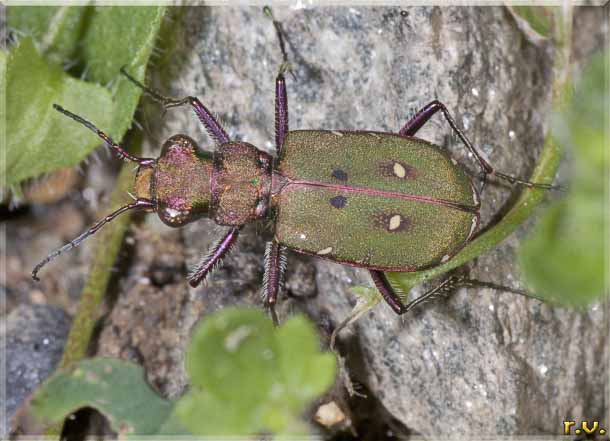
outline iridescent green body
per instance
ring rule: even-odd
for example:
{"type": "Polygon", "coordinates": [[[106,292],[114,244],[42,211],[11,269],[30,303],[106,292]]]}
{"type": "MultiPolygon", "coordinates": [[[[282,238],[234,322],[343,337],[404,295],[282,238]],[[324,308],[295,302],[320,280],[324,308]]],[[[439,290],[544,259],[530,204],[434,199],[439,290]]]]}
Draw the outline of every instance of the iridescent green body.
{"type": "Polygon", "coordinates": [[[213,156],[198,153],[194,141],[184,135],[176,135],[167,141],[156,163],[149,188],[142,182],[140,186],[150,191],[147,195],[138,190],[138,196],[152,196],[161,219],[170,226],[179,226],[207,215],[220,225],[239,226],[268,216],[275,222],[275,238],[279,244],[297,251],[351,265],[386,271],[414,271],[439,264],[453,256],[470,238],[478,226],[479,196],[466,171],[441,148],[423,140],[389,133],[310,130],[288,132],[275,167],[269,155],[244,142],[231,142],[221,145],[213,156]]]}
{"type": "Polygon", "coordinates": [[[288,133],[275,171],[271,206],[274,210],[276,241],[299,252],[315,255],[342,263],[374,269],[397,271],[412,271],[435,265],[450,258],[468,241],[478,225],[478,194],[465,170],[442,149],[423,140],[388,133],[332,131],[293,131],[288,133]]]}

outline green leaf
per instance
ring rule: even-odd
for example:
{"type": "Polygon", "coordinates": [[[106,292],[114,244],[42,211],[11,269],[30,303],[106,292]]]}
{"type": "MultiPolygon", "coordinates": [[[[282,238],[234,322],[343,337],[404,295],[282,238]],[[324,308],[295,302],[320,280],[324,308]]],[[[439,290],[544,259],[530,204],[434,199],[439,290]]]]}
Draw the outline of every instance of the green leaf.
{"type": "Polygon", "coordinates": [[[235,405],[246,409],[264,400],[269,396],[273,381],[273,377],[265,373],[276,371],[278,350],[272,324],[260,311],[253,309],[232,309],[221,311],[204,320],[194,333],[186,359],[186,367],[193,385],[207,390],[219,399],[228,401],[239,397],[235,405]]]}
{"type": "Polygon", "coordinates": [[[119,140],[129,128],[142,91],[120,74],[120,68],[125,66],[129,73],[140,81],[144,80],[147,64],[155,44],[166,8],[162,7],[114,7],[100,6],[95,8],[83,44],[82,55],[86,61],[88,78],[102,84],[113,84],[113,91],[116,102],[113,117],[111,133],[119,140]]]}
{"type": "Polygon", "coordinates": [[[109,126],[112,103],[109,91],[99,86],[74,79],[67,75],[58,67],[47,63],[39,54],[30,38],[25,38],[9,53],[6,78],[7,102],[7,145],[6,164],[1,164],[1,169],[6,171],[7,185],[15,184],[29,177],[39,175],[64,166],[75,164],[84,158],[100,141],[95,135],[52,109],[52,103],[59,103],[72,111],[95,121],[101,126],[109,126]]]}
{"type": "Polygon", "coordinates": [[[43,51],[42,57],[35,48],[31,37],[22,38],[20,44],[11,51],[8,62],[7,85],[7,107],[10,111],[7,127],[7,163],[2,165],[7,173],[7,184],[13,185],[28,178],[50,172],[64,166],[77,164],[101,141],[83,127],[54,111],[50,104],[56,103],[88,119],[119,142],[131,124],[141,91],[120,75],[120,68],[125,64],[130,74],[143,81],[147,64],[160,28],[165,7],[126,8],[122,7],[61,7],[34,9],[30,16],[29,7],[11,12],[12,26],[37,39],[37,44],[43,51]],[[55,64],[74,61],[84,69],[83,74],[91,83],[75,79],[62,72],[55,64]],[[113,89],[102,88],[99,84],[113,89]]]}
{"type": "Polygon", "coordinates": [[[142,368],[128,362],[106,358],[85,359],[69,369],[60,370],[46,381],[34,394],[29,404],[29,423],[33,425],[35,431],[48,426],[61,423],[66,416],[83,407],[92,407],[98,410],[108,418],[112,428],[120,434],[137,434],[142,435],[158,433],[161,426],[167,419],[174,404],[159,397],[145,381],[142,368]]]}
{"type": "Polygon", "coordinates": [[[322,394],[333,384],[336,370],[336,359],[331,353],[320,353],[319,344],[313,324],[303,316],[296,316],[287,321],[282,327],[277,330],[277,337],[279,348],[279,361],[276,367],[280,369],[286,393],[280,396],[280,401],[288,404],[296,416],[300,413],[303,406],[322,394]]]}
{"type": "Polygon", "coordinates": [[[20,34],[31,37],[34,41],[39,42],[39,47],[46,60],[58,64],[71,63],[76,56],[85,27],[87,13],[91,11],[91,7],[47,6],[12,6],[8,8],[7,17],[8,25],[20,34]]]}
{"type": "Polygon", "coordinates": [[[579,84],[572,105],[556,117],[553,123],[553,132],[565,149],[571,149],[573,153],[572,176],[567,197],[546,211],[529,239],[521,249],[520,262],[526,278],[536,295],[568,305],[584,306],[603,294],[608,288],[604,286],[604,256],[606,244],[603,239],[604,233],[610,228],[607,208],[606,178],[610,166],[607,141],[604,127],[608,121],[608,108],[610,101],[606,68],[609,60],[607,55],[596,57],[579,84]]]}
{"type": "MultiPolygon", "coordinates": [[[[239,397],[232,397],[228,400],[222,400],[207,392],[200,390],[193,390],[188,393],[177,402],[174,418],[182,423],[190,433],[207,436],[216,435],[227,435],[250,434],[260,431],[263,414],[264,402],[257,403],[248,409],[240,406],[239,397]]],[[[255,387],[256,383],[249,387],[255,387]]]]}
{"type": "Polygon", "coordinates": [[[174,416],[191,432],[198,435],[212,435],[233,434],[244,435],[270,431],[276,433],[305,433],[307,429],[299,419],[306,406],[332,384],[335,376],[336,363],[332,354],[321,354],[314,327],[304,317],[293,317],[278,329],[274,329],[271,323],[260,310],[232,308],[223,310],[203,320],[195,331],[187,356],[187,369],[192,379],[193,386],[190,392],[178,401],[174,416]]]}

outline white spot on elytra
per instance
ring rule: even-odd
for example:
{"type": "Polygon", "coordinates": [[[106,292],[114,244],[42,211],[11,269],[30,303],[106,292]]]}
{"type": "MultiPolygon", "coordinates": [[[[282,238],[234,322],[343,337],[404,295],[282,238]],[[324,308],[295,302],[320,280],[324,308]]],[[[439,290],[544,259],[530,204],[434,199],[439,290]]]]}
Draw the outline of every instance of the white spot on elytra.
{"type": "Polygon", "coordinates": [[[326,248],[321,250],[316,253],[319,255],[325,255],[331,253],[333,249],[332,247],[328,247],[326,248]]]}
{"type": "Polygon", "coordinates": [[[478,193],[473,183],[471,181],[471,187],[473,195],[473,200],[474,204],[478,206],[480,202],[479,198],[478,193]]]}
{"type": "Polygon", "coordinates": [[[396,176],[400,178],[404,178],[406,176],[406,172],[405,168],[400,164],[401,163],[395,162],[393,166],[393,171],[396,176]]]}
{"type": "Polygon", "coordinates": [[[472,220],[471,228],[469,233],[468,238],[470,238],[474,232],[476,228],[478,223],[477,218],[475,215],[472,220]]]}
{"type": "Polygon", "coordinates": [[[337,131],[331,131],[331,133],[337,136],[341,137],[344,135],[341,132],[337,131]]]}
{"type": "Polygon", "coordinates": [[[399,227],[402,221],[402,217],[399,215],[395,215],[390,218],[388,227],[390,231],[395,230],[399,227]]]}

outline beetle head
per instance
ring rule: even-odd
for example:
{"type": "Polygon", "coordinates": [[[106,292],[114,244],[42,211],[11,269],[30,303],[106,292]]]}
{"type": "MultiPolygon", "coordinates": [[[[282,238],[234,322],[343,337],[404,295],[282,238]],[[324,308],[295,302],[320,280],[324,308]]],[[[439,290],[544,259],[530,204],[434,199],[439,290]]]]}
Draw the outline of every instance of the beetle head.
{"type": "Polygon", "coordinates": [[[159,218],[167,225],[173,227],[179,227],[207,215],[210,201],[210,180],[212,169],[212,156],[199,150],[194,140],[187,136],[179,134],[171,137],[164,143],[160,156],[151,167],[141,167],[136,178],[135,187],[137,197],[152,200],[159,218]]]}

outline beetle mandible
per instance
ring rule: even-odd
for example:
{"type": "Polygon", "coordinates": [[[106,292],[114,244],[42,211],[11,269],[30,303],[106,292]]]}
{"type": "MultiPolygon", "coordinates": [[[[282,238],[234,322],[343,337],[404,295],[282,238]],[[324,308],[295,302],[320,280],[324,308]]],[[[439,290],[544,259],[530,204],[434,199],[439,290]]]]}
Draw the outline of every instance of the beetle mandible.
{"type": "MultiPolygon", "coordinates": [[[[159,158],[134,157],[90,122],[54,104],[54,108],[93,131],[120,156],[138,164],[135,182],[135,201],[109,214],[72,241],[48,255],[31,272],[35,280],[40,269],[61,253],[75,247],[121,213],[137,209],[156,212],[161,220],[170,227],[180,227],[206,216],[229,229],[187,277],[191,286],[198,286],[234,245],[243,226],[256,220],[269,219],[274,222],[274,236],[266,246],[262,296],[265,304],[272,309],[282,285],[287,249],[344,264],[368,269],[375,285],[389,306],[400,315],[446,288],[446,282],[405,304],[384,275],[384,271],[409,272],[433,267],[449,260],[469,242],[479,227],[480,194],[464,167],[440,147],[414,136],[435,113],[441,112],[451,128],[479,164],[484,178],[493,175],[510,183],[547,189],[557,188],[552,185],[529,182],[496,170],[482,156],[456,124],[444,104],[436,100],[423,107],[396,133],[335,130],[288,130],[288,104],[285,73],[290,70],[281,27],[266,7],[264,12],[272,17],[283,58],[275,83],[275,158],[246,142],[233,141],[207,108],[194,96],[176,99],[166,97],[140,83],[121,68],[124,75],[167,109],[189,104],[218,147],[213,155],[203,152],[192,138],[182,134],[172,136],[164,143],[159,158]],[[311,167],[311,157],[316,157],[317,167],[311,167]]],[[[473,281],[462,280],[462,285],[473,281]]]]}

